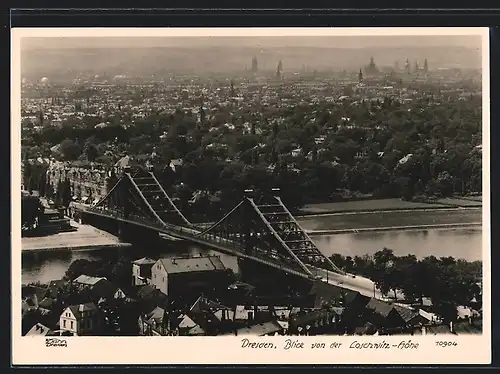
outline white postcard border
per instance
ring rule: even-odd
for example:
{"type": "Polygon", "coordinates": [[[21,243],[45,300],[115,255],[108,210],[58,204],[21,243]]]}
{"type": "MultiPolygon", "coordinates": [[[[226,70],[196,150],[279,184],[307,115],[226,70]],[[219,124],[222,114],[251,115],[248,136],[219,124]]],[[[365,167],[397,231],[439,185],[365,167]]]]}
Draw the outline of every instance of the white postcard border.
{"type": "Polygon", "coordinates": [[[411,364],[486,364],[491,362],[491,328],[490,193],[489,160],[490,147],[489,28],[451,28],[219,28],[148,28],[16,28],[11,30],[11,98],[12,106],[11,121],[11,188],[13,192],[12,208],[12,310],[12,363],[16,365],[99,364],[239,364],[411,364]],[[370,336],[258,337],[247,337],[254,342],[272,342],[277,348],[241,348],[241,341],[244,337],[121,337],[64,337],[67,341],[67,347],[46,347],[44,338],[21,337],[21,253],[20,200],[18,196],[21,182],[20,165],[20,94],[21,81],[20,70],[20,41],[22,37],[73,37],[206,36],[259,36],[392,35],[478,35],[482,36],[483,146],[483,302],[484,307],[483,334],[479,336],[370,336]],[[387,342],[392,348],[348,348],[354,341],[376,343],[387,342]],[[286,339],[297,340],[305,343],[305,349],[284,349],[286,339]],[[419,344],[417,349],[393,349],[392,345],[410,341],[419,344]],[[311,344],[316,343],[325,343],[326,349],[311,349],[311,344]],[[440,342],[455,341],[455,346],[441,347],[436,344],[440,342]],[[333,342],[342,342],[341,348],[329,348],[333,342]]]}

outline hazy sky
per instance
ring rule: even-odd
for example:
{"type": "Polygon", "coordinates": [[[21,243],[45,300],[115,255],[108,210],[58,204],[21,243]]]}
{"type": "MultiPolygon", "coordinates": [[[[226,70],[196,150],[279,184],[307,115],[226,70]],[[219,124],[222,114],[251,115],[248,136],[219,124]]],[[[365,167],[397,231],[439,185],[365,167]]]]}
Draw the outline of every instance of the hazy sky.
{"type": "Polygon", "coordinates": [[[481,37],[476,35],[464,36],[437,36],[306,36],[298,37],[294,36],[276,37],[152,37],[90,37],[85,38],[79,37],[70,37],[64,38],[48,37],[22,37],[21,47],[23,50],[32,49],[86,48],[114,48],[177,47],[219,46],[278,47],[304,47],[361,48],[374,47],[399,47],[452,46],[459,46],[481,49],[481,37]]]}

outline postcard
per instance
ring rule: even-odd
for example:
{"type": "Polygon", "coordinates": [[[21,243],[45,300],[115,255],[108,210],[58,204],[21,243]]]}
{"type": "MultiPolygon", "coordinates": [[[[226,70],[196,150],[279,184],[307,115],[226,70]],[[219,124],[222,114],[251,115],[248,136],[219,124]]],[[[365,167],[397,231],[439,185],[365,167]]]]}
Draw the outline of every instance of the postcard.
{"type": "Polygon", "coordinates": [[[489,36],[487,28],[123,28],[12,28],[12,316],[13,364],[36,365],[101,364],[488,364],[491,360],[489,148],[489,36]]]}

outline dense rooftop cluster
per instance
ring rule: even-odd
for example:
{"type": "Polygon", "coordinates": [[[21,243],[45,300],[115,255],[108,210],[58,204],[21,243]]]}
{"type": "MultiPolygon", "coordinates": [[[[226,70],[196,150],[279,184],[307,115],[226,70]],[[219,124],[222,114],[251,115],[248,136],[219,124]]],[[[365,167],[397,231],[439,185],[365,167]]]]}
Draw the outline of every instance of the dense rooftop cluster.
{"type": "Polygon", "coordinates": [[[282,187],[287,204],[297,207],[307,202],[322,202],[362,195],[407,198],[471,193],[481,191],[482,146],[481,89],[472,76],[437,71],[424,75],[406,75],[364,76],[355,74],[320,80],[310,79],[265,80],[229,79],[214,81],[134,83],[90,83],[62,87],[47,85],[25,85],[22,99],[23,129],[23,151],[26,158],[46,157],[73,162],[113,165],[126,153],[138,164],[152,163],[159,172],[170,169],[164,179],[167,187],[181,184],[186,188],[185,199],[190,200],[195,194],[221,195],[230,207],[245,188],[282,187]]]}

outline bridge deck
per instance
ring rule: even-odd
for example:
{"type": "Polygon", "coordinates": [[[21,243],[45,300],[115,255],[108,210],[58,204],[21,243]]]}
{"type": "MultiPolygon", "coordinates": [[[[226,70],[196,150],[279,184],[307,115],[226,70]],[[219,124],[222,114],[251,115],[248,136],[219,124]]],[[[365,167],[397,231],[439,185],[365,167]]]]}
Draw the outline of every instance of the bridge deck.
{"type": "MultiPolygon", "coordinates": [[[[361,277],[348,274],[341,274],[331,271],[327,271],[307,264],[307,266],[313,275],[313,277],[297,270],[284,266],[284,264],[278,261],[275,262],[246,254],[242,250],[234,241],[218,237],[213,238],[209,240],[207,235],[201,235],[202,229],[189,228],[172,225],[165,225],[162,227],[153,227],[159,232],[175,238],[188,240],[197,244],[209,247],[220,252],[242,258],[246,258],[306,279],[313,279],[322,281],[338,287],[357,292],[368,297],[382,298],[382,295],[371,280],[361,277]]],[[[128,222],[150,228],[152,227],[150,223],[142,223],[134,221],[128,221],[119,216],[113,218],[124,222],[128,222]]],[[[94,211],[87,211],[87,213],[98,215],[105,217],[110,217],[109,210],[105,213],[101,213],[94,211]]]]}

